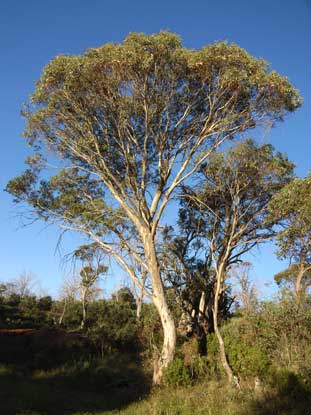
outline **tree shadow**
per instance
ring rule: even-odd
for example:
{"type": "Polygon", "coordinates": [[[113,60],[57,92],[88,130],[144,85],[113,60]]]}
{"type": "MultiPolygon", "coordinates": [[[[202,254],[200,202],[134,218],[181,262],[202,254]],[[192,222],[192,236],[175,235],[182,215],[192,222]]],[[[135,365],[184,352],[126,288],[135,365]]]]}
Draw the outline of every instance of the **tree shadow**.
{"type": "Polygon", "coordinates": [[[285,371],[274,376],[273,381],[273,389],[262,393],[252,399],[244,415],[310,415],[311,411],[311,386],[305,378],[289,371],[285,371]]]}
{"type": "Polygon", "coordinates": [[[149,393],[151,386],[151,376],[143,371],[137,352],[130,355],[119,353],[108,357],[104,360],[91,358],[91,346],[85,343],[85,339],[55,331],[48,330],[20,336],[1,336],[0,353],[0,415],[23,414],[69,415],[80,412],[92,413],[115,410],[119,410],[131,403],[140,400],[149,393]]]}
{"type": "Polygon", "coordinates": [[[126,367],[120,373],[119,369],[86,370],[79,373],[65,374],[58,374],[46,372],[35,372],[33,375],[15,372],[0,374],[0,400],[1,404],[0,413],[6,415],[31,412],[50,415],[70,414],[80,412],[101,412],[111,410],[119,410],[131,403],[140,400],[150,392],[150,378],[137,369],[126,367]]]}

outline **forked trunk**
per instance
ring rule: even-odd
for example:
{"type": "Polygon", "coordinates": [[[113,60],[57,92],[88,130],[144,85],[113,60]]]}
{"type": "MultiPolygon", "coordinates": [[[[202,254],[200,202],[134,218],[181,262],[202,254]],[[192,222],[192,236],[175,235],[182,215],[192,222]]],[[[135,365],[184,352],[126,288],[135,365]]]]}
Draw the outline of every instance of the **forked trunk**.
{"type": "Polygon", "coordinates": [[[153,301],[161,320],[163,331],[163,343],[160,355],[156,359],[154,366],[153,381],[154,384],[160,384],[163,376],[163,371],[174,358],[176,343],[176,332],[175,323],[171,311],[170,311],[166,300],[163,283],[161,278],[160,269],[156,254],[153,238],[149,234],[145,240],[145,251],[149,267],[149,272],[152,279],[153,293],[153,301]]]}

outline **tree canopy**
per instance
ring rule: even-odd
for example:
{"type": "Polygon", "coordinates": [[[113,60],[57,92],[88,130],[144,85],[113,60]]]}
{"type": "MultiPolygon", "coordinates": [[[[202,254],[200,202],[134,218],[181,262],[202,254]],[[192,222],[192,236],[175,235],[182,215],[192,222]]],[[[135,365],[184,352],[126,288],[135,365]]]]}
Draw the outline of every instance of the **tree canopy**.
{"type": "Polygon", "coordinates": [[[310,279],[311,263],[311,173],[305,178],[296,178],[293,180],[272,198],[270,205],[271,218],[282,219],[283,225],[278,234],[277,239],[278,252],[279,257],[290,260],[290,265],[288,269],[276,275],[277,282],[285,281],[296,277],[295,288],[297,295],[301,290],[305,291],[311,283],[310,279]]]}

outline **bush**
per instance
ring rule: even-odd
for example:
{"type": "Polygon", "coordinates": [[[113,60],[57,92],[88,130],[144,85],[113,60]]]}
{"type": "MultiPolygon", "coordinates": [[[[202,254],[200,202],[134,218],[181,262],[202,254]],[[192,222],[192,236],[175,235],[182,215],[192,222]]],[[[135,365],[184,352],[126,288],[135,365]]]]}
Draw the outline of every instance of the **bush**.
{"type": "Polygon", "coordinates": [[[166,385],[181,386],[181,385],[186,386],[191,384],[191,379],[190,374],[188,369],[185,365],[183,359],[179,358],[181,357],[176,357],[169,365],[164,371],[164,382],[166,385]]]}
{"type": "Polygon", "coordinates": [[[271,373],[271,377],[270,382],[272,387],[276,389],[281,396],[289,397],[293,399],[297,399],[302,398],[306,396],[310,396],[311,390],[310,379],[304,378],[301,374],[297,374],[287,369],[283,369],[281,370],[277,370],[271,373]]]}
{"type": "Polygon", "coordinates": [[[311,373],[311,310],[310,305],[306,302],[297,303],[297,301],[284,298],[278,303],[267,303],[263,304],[261,311],[255,315],[249,318],[251,324],[254,328],[256,341],[269,357],[273,365],[277,367],[290,370],[295,373],[304,373],[307,375],[311,373]]]}
{"type": "MultiPolygon", "coordinates": [[[[233,319],[222,328],[221,331],[225,345],[225,348],[229,363],[234,373],[242,377],[253,377],[258,376],[262,378],[265,377],[270,364],[268,356],[262,348],[258,345],[247,324],[243,319],[233,319]]],[[[218,373],[222,373],[222,367],[219,358],[219,348],[217,339],[215,333],[208,336],[207,342],[209,373],[212,376],[218,373]]]]}

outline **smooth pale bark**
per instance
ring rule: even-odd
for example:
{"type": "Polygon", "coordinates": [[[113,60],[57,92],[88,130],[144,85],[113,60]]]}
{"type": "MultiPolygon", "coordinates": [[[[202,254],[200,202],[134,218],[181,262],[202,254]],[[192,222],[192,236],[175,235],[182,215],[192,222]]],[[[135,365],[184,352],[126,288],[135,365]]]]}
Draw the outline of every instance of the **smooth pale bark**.
{"type": "Polygon", "coordinates": [[[151,234],[147,234],[144,239],[145,251],[148,262],[150,275],[152,280],[153,294],[153,302],[159,314],[161,320],[163,331],[163,343],[161,353],[159,357],[157,357],[154,365],[153,382],[155,384],[160,384],[162,379],[164,369],[173,361],[175,352],[176,342],[176,332],[175,323],[171,312],[169,309],[166,299],[163,283],[161,277],[160,268],[156,253],[154,239],[151,234]]]}
{"type": "Polygon", "coordinates": [[[174,358],[176,343],[176,334],[175,323],[166,301],[164,297],[162,297],[161,291],[163,291],[163,287],[159,289],[154,287],[154,289],[157,293],[155,298],[154,303],[160,316],[161,321],[163,330],[163,341],[162,350],[160,355],[155,362],[154,368],[153,379],[153,384],[160,384],[162,379],[163,373],[163,369],[165,369],[174,358]]]}
{"type": "Polygon", "coordinates": [[[301,265],[297,277],[295,285],[295,289],[296,297],[299,298],[301,294],[302,288],[302,282],[305,271],[304,267],[305,266],[301,265]]]}
{"type": "Polygon", "coordinates": [[[205,313],[205,308],[206,296],[204,291],[202,291],[199,304],[199,317],[203,317],[205,313]]]}
{"type": "Polygon", "coordinates": [[[204,325],[205,325],[206,318],[205,314],[206,308],[206,295],[204,291],[202,291],[201,294],[199,305],[199,312],[197,318],[197,333],[198,349],[198,353],[202,356],[206,356],[207,352],[207,341],[205,329],[204,325]]]}
{"type": "Polygon", "coordinates": [[[147,274],[144,270],[143,273],[142,282],[142,286],[139,290],[139,288],[135,286],[135,282],[133,280],[133,291],[135,296],[136,308],[136,316],[137,320],[140,320],[142,308],[143,301],[145,293],[145,283],[147,276],[147,274]]]}
{"type": "Polygon", "coordinates": [[[64,305],[63,308],[62,313],[59,319],[59,325],[62,325],[63,321],[63,320],[65,316],[67,305],[67,300],[65,297],[64,301],[64,305]]]}
{"type": "Polygon", "coordinates": [[[83,329],[85,325],[86,320],[86,316],[87,312],[86,309],[86,299],[87,289],[86,287],[82,287],[82,318],[80,328],[83,329]]]}
{"type": "Polygon", "coordinates": [[[144,290],[142,289],[140,293],[136,299],[136,316],[137,320],[140,320],[142,307],[143,300],[144,294],[144,290]]]}
{"type": "Polygon", "coordinates": [[[219,329],[218,322],[218,317],[219,299],[222,292],[223,280],[223,274],[224,264],[220,264],[218,269],[216,273],[216,282],[214,299],[213,312],[213,319],[214,329],[219,345],[221,363],[228,379],[228,382],[231,384],[235,383],[236,386],[239,386],[237,378],[235,377],[231,368],[229,364],[225,350],[224,342],[219,329]]]}

